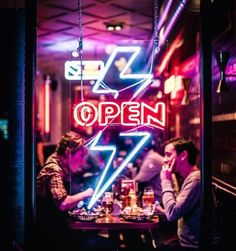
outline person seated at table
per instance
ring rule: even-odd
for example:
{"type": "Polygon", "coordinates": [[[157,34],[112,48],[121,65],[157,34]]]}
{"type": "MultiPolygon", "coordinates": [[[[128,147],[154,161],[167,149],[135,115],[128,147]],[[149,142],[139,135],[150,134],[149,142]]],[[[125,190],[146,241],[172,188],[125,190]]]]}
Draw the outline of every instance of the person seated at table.
{"type": "MultiPolygon", "coordinates": [[[[164,158],[162,154],[161,155],[162,149],[161,151],[160,143],[156,143],[153,139],[150,144],[143,151],[141,156],[143,160],[141,164],[140,168],[137,174],[134,178],[134,179],[138,184],[138,188],[140,196],[142,195],[145,186],[146,187],[150,187],[153,189],[154,193],[154,200],[159,202],[161,206],[162,204],[162,192],[160,175],[164,161],[164,158]]],[[[172,179],[173,185],[175,188],[175,192],[177,193],[179,188],[177,182],[176,178],[174,174],[172,174],[172,179]]]]}
{"type": "MultiPolygon", "coordinates": [[[[151,140],[150,144],[146,147],[139,157],[142,161],[139,172],[137,174],[133,179],[137,182],[138,186],[139,199],[141,200],[142,194],[143,196],[143,191],[145,187],[151,187],[154,192],[154,201],[158,201],[162,204],[162,193],[160,176],[160,172],[161,172],[164,159],[162,155],[159,153],[158,148],[154,140],[151,140]]],[[[127,250],[145,250],[153,245],[151,245],[149,232],[146,231],[142,233],[139,231],[123,231],[124,240],[127,250]]],[[[170,224],[166,224],[166,220],[164,218],[164,222],[162,221],[165,228],[166,233],[166,229],[170,230],[170,224]]],[[[171,224],[171,228],[175,228],[174,224],[171,224]]],[[[164,232],[163,229],[162,227],[162,232],[164,232]]]]}
{"type": "MultiPolygon", "coordinates": [[[[169,221],[174,221],[178,220],[178,230],[177,228],[178,239],[171,242],[159,248],[160,251],[171,250],[180,251],[184,250],[187,251],[200,250],[200,226],[201,218],[200,214],[201,194],[201,186],[200,171],[196,163],[199,151],[193,142],[186,138],[181,137],[171,139],[165,143],[164,165],[161,172],[161,180],[163,200],[165,215],[169,221]],[[180,190],[178,196],[175,195],[173,185],[171,180],[172,176],[172,172],[178,174],[182,179],[180,190]]],[[[214,234],[214,242],[218,242],[218,235],[214,234]]]]}
{"type": "MultiPolygon", "coordinates": [[[[150,144],[146,147],[146,151],[144,151],[144,155],[142,164],[138,173],[134,178],[138,183],[138,190],[141,197],[146,186],[147,187],[151,187],[154,192],[154,199],[156,207],[156,213],[159,213],[160,224],[160,228],[158,231],[158,235],[160,239],[164,240],[168,239],[172,239],[176,237],[176,233],[177,223],[176,221],[168,222],[164,213],[163,205],[162,200],[162,191],[160,175],[164,161],[163,152],[163,141],[160,140],[163,139],[156,136],[158,135],[154,135],[152,140],[150,144]]],[[[175,194],[177,194],[179,190],[178,182],[174,173],[173,173],[171,178],[174,189],[175,194]]]]}
{"type": "Polygon", "coordinates": [[[66,225],[66,221],[68,218],[68,210],[71,210],[77,206],[78,202],[90,197],[93,195],[93,188],[88,188],[84,191],[71,195],[70,192],[70,187],[71,177],[74,173],[83,171],[87,154],[87,150],[84,145],[84,139],[78,134],[72,131],[70,131],[63,136],[58,144],[54,153],[46,160],[45,164],[38,174],[36,182],[36,192],[37,196],[36,205],[36,239],[39,250],[66,250],[71,251],[74,247],[74,250],[83,250],[83,244],[85,250],[107,250],[111,251],[111,245],[105,239],[101,241],[102,237],[95,235],[91,236],[95,245],[91,246],[90,236],[81,232],[80,235],[68,230],[66,225]],[[79,244],[79,248],[75,247],[79,244]],[[86,242],[89,244],[86,246],[86,242]]]}
{"type": "Polygon", "coordinates": [[[134,179],[138,184],[139,188],[142,192],[144,186],[152,187],[153,188],[155,200],[158,200],[161,204],[162,200],[162,194],[160,178],[160,174],[162,167],[163,161],[163,157],[156,149],[155,143],[151,143],[149,147],[147,147],[144,153],[143,161],[141,165],[140,169],[136,176],[135,175],[134,179]]]}
{"type": "Polygon", "coordinates": [[[70,191],[72,195],[87,189],[87,188],[92,187],[96,184],[98,179],[99,179],[100,175],[103,170],[102,170],[104,163],[100,160],[99,155],[93,153],[95,152],[91,151],[88,151],[86,159],[86,163],[83,168],[83,170],[79,170],[79,171],[71,175],[70,187],[70,191]]]}

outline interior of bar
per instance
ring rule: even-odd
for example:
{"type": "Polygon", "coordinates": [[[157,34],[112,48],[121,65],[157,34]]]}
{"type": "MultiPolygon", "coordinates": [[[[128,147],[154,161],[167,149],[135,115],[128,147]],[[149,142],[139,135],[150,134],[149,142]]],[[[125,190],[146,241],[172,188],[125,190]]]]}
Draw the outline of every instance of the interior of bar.
{"type": "Polygon", "coordinates": [[[2,198],[0,217],[3,234],[0,250],[21,251],[156,251],[215,251],[235,249],[234,231],[236,215],[236,106],[235,98],[236,86],[236,3],[232,0],[76,0],[3,0],[0,4],[1,59],[0,64],[1,81],[0,86],[0,162],[3,170],[1,183],[2,198]]]}

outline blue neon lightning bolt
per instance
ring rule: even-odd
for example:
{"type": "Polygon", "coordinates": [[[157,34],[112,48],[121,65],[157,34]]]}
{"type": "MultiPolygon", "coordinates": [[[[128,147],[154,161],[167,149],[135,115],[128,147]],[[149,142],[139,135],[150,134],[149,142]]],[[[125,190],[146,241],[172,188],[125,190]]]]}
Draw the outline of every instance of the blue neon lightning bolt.
{"type": "Polygon", "coordinates": [[[101,145],[97,145],[100,138],[101,138],[102,132],[103,131],[99,131],[99,132],[95,138],[94,138],[90,147],[88,148],[92,151],[111,151],[111,154],[108,160],[104,170],[100,179],[94,192],[94,194],[91,200],[92,200],[94,196],[98,193],[98,191],[111,164],[116,152],[116,146],[110,146],[112,145],[107,146],[101,145]]]}
{"type": "Polygon", "coordinates": [[[99,89],[100,86],[103,86],[102,81],[103,83],[104,78],[110,67],[114,61],[115,58],[118,53],[125,53],[125,52],[129,53],[133,53],[126,65],[122,71],[119,76],[122,79],[139,79],[143,80],[138,83],[142,83],[138,90],[134,93],[133,98],[134,98],[146,87],[151,83],[153,76],[154,75],[149,73],[145,74],[125,74],[137,56],[140,52],[141,48],[137,46],[130,47],[116,47],[113,51],[106,64],[100,76],[94,85],[93,90],[94,93],[104,94],[111,93],[113,94],[115,99],[119,96],[119,94],[118,90],[107,87],[103,89],[99,89]]]}
{"type": "Polygon", "coordinates": [[[151,134],[147,132],[130,132],[122,133],[118,134],[121,136],[140,137],[141,139],[127,156],[121,164],[112,175],[108,180],[106,180],[105,184],[101,187],[101,185],[103,181],[108,168],[114,156],[116,151],[116,147],[114,146],[96,146],[97,143],[102,133],[101,131],[96,138],[94,140],[90,148],[92,150],[111,150],[112,154],[109,160],[108,159],[109,164],[107,163],[106,167],[99,181],[99,183],[95,190],[95,191],[89,203],[88,208],[89,209],[91,209],[96,202],[109,187],[115,179],[122,171],[125,167],[132,159],[135,155],[142,147],[147,141],[150,138],[151,134]],[[101,188],[99,191],[100,186],[101,188]]]}

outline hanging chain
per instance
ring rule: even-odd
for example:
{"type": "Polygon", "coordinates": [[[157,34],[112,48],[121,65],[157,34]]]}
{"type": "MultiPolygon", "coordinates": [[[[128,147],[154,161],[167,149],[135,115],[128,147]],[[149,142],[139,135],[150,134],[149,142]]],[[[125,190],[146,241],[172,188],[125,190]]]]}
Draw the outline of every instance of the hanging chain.
{"type": "Polygon", "coordinates": [[[159,4],[158,0],[154,0],[154,52],[157,53],[160,51],[159,42],[158,27],[159,15],[158,17],[159,9],[159,4]]]}
{"type": "Polygon", "coordinates": [[[83,41],[82,24],[82,0],[78,0],[78,14],[79,30],[79,35],[78,46],[77,50],[79,54],[80,63],[80,67],[81,85],[81,101],[84,102],[83,91],[83,65],[82,61],[83,45],[83,41]]]}
{"type": "Polygon", "coordinates": [[[82,0],[78,0],[78,14],[79,30],[79,45],[77,50],[81,53],[82,53],[83,47],[83,40],[82,25],[82,0]]]}

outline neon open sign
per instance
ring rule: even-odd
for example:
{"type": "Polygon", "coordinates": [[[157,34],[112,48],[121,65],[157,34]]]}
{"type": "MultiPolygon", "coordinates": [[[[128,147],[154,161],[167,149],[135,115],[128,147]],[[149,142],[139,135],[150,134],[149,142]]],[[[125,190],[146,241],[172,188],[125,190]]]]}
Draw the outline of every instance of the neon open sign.
{"type": "Polygon", "coordinates": [[[142,103],[129,101],[127,102],[122,102],[120,105],[114,102],[100,102],[97,106],[91,103],[87,102],[83,102],[76,105],[74,109],[73,115],[75,120],[78,125],[83,126],[93,126],[96,122],[100,126],[105,126],[109,124],[120,124],[123,126],[132,126],[134,127],[142,125],[146,125],[151,126],[162,129],[165,125],[165,103],[161,102],[156,103],[153,107],[143,102],[142,103]]]}
{"type": "Polygon", "coordinates": [[[67,74],[66,78],[71,80],[80,79],[97,79],[92,90],[96,94],[112,94],[113,98],[116,102],[107,101],[101,102],[97,105],[89,102],[82,102],[74,106],[73,116],[76,123],[81,126],[92,126],[97,125],[106,129],[107,126],[114,124],[119,124],[123,127],[133,127],[132,132],[120,132],[118,137],[129,137],[135,139],[136,144],[127,154],[125,158],[110,177],[107,176],[108,171],[117,152],[116,145],[105,145],[100,142],[104,129],[98,132],[97,134],[87,145],[90,151],[104,151],[109,153],[107,162],[90,201],[88,207],[89,210],[108,188],[127,165],[143,147],[151,136],[150,132],[134,130],[136,127],[145,126],[149,126],[163,130],[165,126],[165,120],[166,110],[164,102],[158,102],[152,105],[144,102],[138,102],[133,100],[152,82],[153,75],[151,74],[152,66],[150,68],[150,72],[144,73],[130,73],[129,71],[141,50],[138,46],[125,47],[123,46],[115,48],[107,61],[105,67],[100,60],[94,67],[92,62],[84,62],[80,63],[71,61],[67,63],[65,71],[67,74]],[[129,56],[126,63],[120,73],[118,78],[125,80],[129,79],[133,83],[129,86],[125,87],[125,90],[136,87],[132,92],[130,100],[124,101],[119,101],[121,90],[114,88],[104,83],[105,77],[115,63],[118,54],[126,52],[129,56]],[[95,74],[91,74],[91,67],[98,70],[95,74]],[[90,70],[85,74],[85,69],[90,70]]]}

